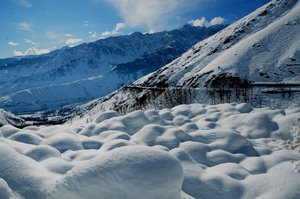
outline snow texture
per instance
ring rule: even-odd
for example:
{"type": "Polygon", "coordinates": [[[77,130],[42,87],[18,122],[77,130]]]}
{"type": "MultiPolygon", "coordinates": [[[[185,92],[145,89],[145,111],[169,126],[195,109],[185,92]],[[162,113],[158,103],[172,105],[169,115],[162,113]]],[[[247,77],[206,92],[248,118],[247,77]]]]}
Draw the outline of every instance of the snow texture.
{"type": "Polygon", "coordinates": [[[207,105],[197,104],[181,105],[171,109],[138,111],[122,116],[112,111],[100,113],[92,120],[73,121],[73,124],[34,127],[30,126],[21,129],[7,125],[1,126],[0,151],[0,198],[68,198],[164,198],[168,199],[179,198],[203,198],[207,199],[230,198],[299,198],[300,172],[300,156],[299,152],[282,147],[286,141],[298,137],[298,120],[300,116],[300,109],[296,107],[291,107],[287,109],[253,108],[248,104],[236,104],[207,105]]]}

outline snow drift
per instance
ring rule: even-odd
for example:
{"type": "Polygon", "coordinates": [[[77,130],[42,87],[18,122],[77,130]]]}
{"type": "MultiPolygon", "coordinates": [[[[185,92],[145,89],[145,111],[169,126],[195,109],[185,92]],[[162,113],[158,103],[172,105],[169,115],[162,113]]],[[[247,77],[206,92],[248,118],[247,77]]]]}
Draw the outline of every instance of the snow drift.
{"type": "Polygon", "coordinates": [[[85,165],[79,166],[75,169],[74,169],[65,176],[55,190],[53,196],[55,198],[100,198],[129,198],[127,199],[150,198],[179,199],[183,174],[182,168],[179,162],[176,158],[171,156],[166,152],[160,150],[156,150],[146,147],[129,146],[116,149],[94,158],[89,162],[89,166],[85,165]]]}
{"type": "Polygon", "coordinates": [[[89,116],[73,122],[74,124],[50,126],[29,126],[21,129],[7,125],[1,127],[0,149],[0,188],[2,198],[144,198],[214,198],[299,198],[300,172],[300,154],[292,150],[286,150],[286,142],[297,138],[298,129],[297,122],[300,117],[300,107],[291,107],[287,109],[253,108],[247,104],[232,104],[210,105],[192,104],[178,106],[171,109],[138,111],[122,116],[115,112],[111,111],[89,116]]]}

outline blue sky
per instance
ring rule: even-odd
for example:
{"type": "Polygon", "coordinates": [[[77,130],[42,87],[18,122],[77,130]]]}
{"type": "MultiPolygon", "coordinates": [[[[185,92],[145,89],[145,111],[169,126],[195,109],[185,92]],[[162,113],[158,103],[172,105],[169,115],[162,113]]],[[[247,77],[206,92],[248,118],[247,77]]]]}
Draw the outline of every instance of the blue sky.
{"type": "Polygon", "coordinates": [[[106,37],[127,34],[137,31],[144,32],[153,32],[174,29],[188,23],[199,26],[207,26],[220,23],[232,23],[270,1],[271,0],[0,0],[0,58],[33,54],[42,54],[64,46],[73,46],[85,42],[91,42],[106,37]]]}

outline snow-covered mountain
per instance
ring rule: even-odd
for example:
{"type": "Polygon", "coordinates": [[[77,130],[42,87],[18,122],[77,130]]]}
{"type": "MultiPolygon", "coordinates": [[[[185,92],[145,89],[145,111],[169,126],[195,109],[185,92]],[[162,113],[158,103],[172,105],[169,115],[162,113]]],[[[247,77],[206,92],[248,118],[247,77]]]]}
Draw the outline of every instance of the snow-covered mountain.
{"type": "MultiPolygon", "coordinates": [[[[233,24],[207,39],[200,42],[194,46],[180,57],[169,64],[154,72],[136,81],[132,86],[138,88],[133,91],[127,88],[121,89],[117,92],[100,100],[96,106],[89,112],[90,116],[104,109],[116,109],[135,106],[141,102],[141,100],[148,101],[147,96],[151,96],[150,101],[158,102],[160,98],[164,98],[168,97],[160,91],[156,92],[146,87],[161,87],[175,90],[179,87],[188,89],[195,88],[199,89],[197,96],[193,95],[190,98],[202,97],[200,103],[211,103],[210,97],[204,93],[214,85],[216,90],[225,87],[239,87],[244,81],[244,86],[247,83],[273,84],[280,86],[279,82],[283,82],[293,84],[299,86],[300,79],[300,4],[298,0],[274,0],[233,24]]],[[[295,87],[291,92],[297,92],[291,100],[299,104],[299,87],[295,87]]],[[[187,97],[183,93],[181,97],[187,97]]]]}
{"type": "Polygon", "coordinates": [[[198,42],[212,35],[225,27],[224,25],[219,25],[208,27],[195,27],[190,25],[186,25],[179,29],[171,31],[167,31],[151,34],[144,34],[136,32],[126,36],[121,36],[104,39],[70,48],[66,47],[44,55],[19,58],[10,58],[0,60],[0,107],[4,108],[16,113],[31,112],[39,110],[55,108],[68,104],[85,102],[105,95],[116,89],[121,85],[130,83],[138,78],[150,73],[172,61],[198,42]]]}
{"type": "Polygon", "coordinates": [[[136,84],[151,86],[159,84],[166,84],[170,86],[188,86],[190,87],[203,86],[214,77],[218,76],[225,73],[254,81],[263,82],[296,81],[300,80],[300,17],[300,6],[298,0],[276,0],[264,6],[230,26],[211,37],[199,43],[186,53],[179,58],[163,68],[137,81],[136,84]]]}

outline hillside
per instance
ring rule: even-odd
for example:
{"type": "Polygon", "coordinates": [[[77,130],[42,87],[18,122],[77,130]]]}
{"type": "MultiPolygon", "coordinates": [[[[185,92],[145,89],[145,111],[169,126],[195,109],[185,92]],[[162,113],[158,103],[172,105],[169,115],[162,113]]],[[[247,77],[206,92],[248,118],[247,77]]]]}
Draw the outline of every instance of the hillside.
{"type": "Polygon", "coordinates": [[[137,81],[135,84],[154,86],[161,83],[171,86],[188,86],[193,87],[204,86],[206,82],[221,74],[227,73],[254,81],[263,82],[299,81],[300,67],[300,37],[298,33],[300,29],[299,1],[295,0],[288,1],[284,0],[279,1],[274,1],[259,9],[211,37],[199,43],[186,53],[176,60],[159,70],[137,81]]]}

